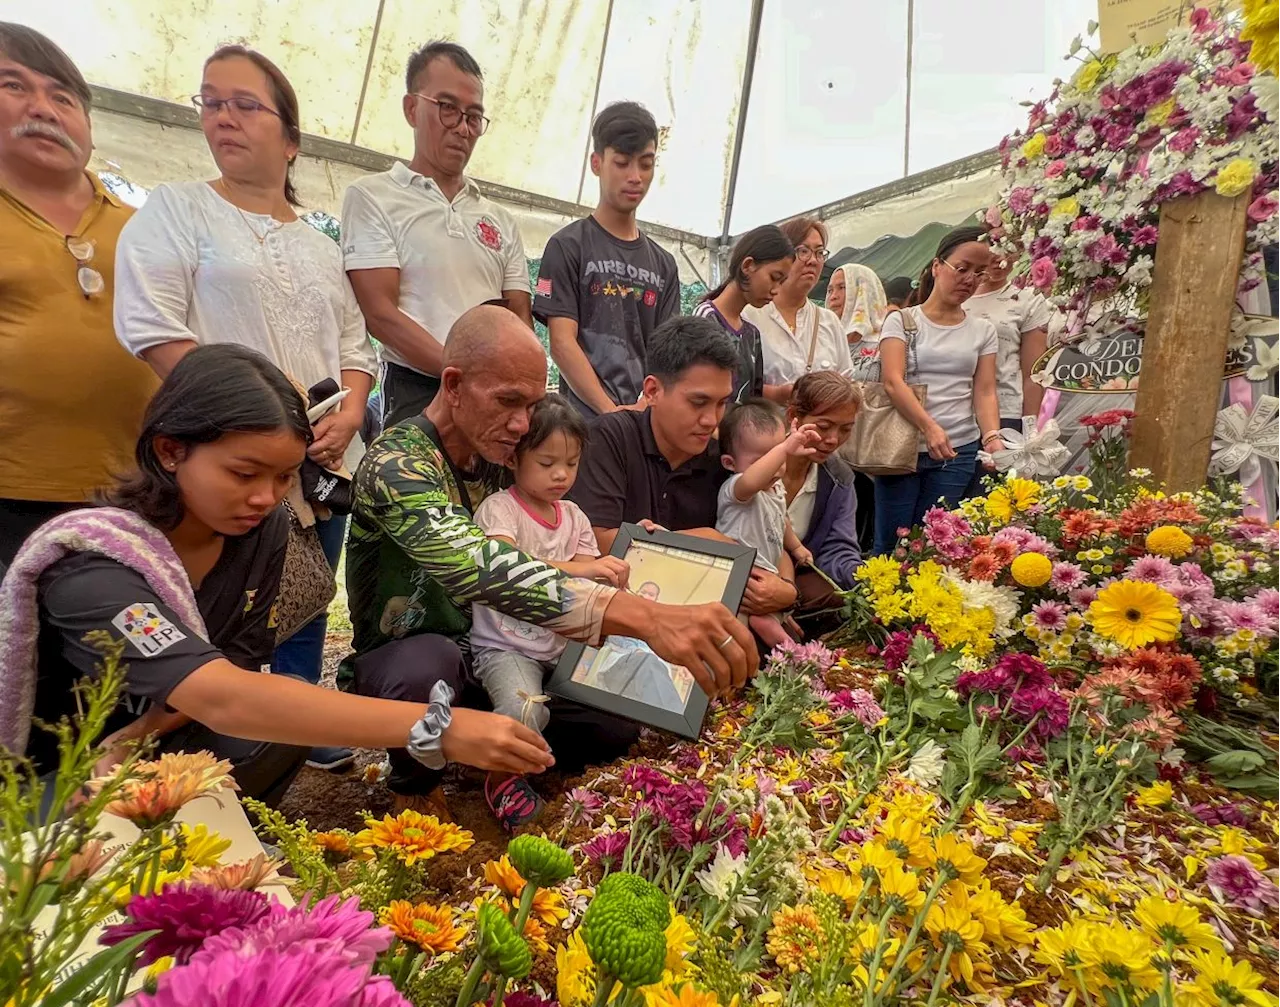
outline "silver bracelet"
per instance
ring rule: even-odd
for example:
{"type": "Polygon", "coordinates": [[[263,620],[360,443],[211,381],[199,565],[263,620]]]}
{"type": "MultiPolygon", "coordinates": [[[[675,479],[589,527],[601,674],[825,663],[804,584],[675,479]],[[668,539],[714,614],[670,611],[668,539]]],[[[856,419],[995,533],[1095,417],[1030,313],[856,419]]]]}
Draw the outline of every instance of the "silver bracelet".
{"type": "Polygon", "coordinates": [[[429,704],[422,718],[411,729],[405,746],[410,755],[429,769],[441,770],[448,764],[442,748],[443,735],[452,722],[451,702],[454,697],[453,689],[443,681],[437,681],[429,691],[429,704]]]}

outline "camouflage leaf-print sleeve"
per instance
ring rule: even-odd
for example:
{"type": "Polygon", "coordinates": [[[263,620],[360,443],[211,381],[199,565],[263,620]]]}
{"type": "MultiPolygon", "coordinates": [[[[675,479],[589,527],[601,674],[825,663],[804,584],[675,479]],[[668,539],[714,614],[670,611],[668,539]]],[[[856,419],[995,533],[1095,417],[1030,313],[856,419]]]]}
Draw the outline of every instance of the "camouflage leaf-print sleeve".
{"type": "Polygon", "coordinates": [[[411,429],[407,439],[383,435],[370,450],[376,457],[366,459],[357,472],[355,505],[362,517],[376,525],[407,557],[440,584],[461,609],[478,602],[511,617],[537,624],[569,638],[593,644],[599,643],[604,612],[616,589],[583,579],[566,577],[559,570],[505,543],[488,539],[464,507],[452,500],[448,473],[434,444],[411,429]]]}

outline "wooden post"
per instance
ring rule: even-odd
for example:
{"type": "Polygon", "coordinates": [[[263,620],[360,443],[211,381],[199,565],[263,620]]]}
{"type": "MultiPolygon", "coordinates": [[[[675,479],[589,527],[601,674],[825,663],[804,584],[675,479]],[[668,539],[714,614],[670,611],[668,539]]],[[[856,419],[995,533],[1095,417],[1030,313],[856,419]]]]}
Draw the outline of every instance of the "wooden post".
{"type": "Polygon", "coordinates": [[[1162,206],[1129,459],[1130,466],[1151,469],[1154,478],[1172,492],[1200,488],[1206,481],[1214,424],[1219,407],[1230,325],[1243,255],[1248,192],[1232,199],[1208,190],[1196,196],[1173,199],[1162,206]]]}

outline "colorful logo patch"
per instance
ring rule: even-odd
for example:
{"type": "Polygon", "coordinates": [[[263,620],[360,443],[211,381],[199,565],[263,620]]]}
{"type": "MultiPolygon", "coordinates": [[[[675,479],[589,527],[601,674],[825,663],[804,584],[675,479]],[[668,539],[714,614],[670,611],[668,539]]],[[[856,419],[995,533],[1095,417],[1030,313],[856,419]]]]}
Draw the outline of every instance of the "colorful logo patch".
{"type": "Polygon", "coordinates": [[[651,290],[645,290],[643,297],[643,302],[646,307],[652,307],[656,305],[657,297],[656,291],[649,289],[651,290]]]}
{"type": "Polygon", "coordinates": [[[552,279],[545,277],[539,277],[536,286],[536,295],[550,297],[552,294],[552,279]]]}
{"type": "Polygon", "coordinates": [[[112,625],[122,632],[127,640],[143,657],[154,657],[176,643],[185,639],[185,634],[171,622],[152,603],[134,603],[119,612],[112,620],[112,625]]]}
{"type": "Polygon", "coordinates": [[[503,245],[503,238],[501,230],[495,221],[487,216],[482,216],[475,225],[476,236],[482,245],[496,252],[501,252],[503,245]]]}

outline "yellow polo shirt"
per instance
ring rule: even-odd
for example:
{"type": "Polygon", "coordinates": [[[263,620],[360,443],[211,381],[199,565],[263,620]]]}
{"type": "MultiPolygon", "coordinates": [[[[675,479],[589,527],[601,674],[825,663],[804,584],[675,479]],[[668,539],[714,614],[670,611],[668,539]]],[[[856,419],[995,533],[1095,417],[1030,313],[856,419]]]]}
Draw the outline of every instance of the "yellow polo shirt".
{"type": "Polygon", "coordinates": [[[67,236],[4,189],[0,187],[0,498],[56,502],[80,502],[133,466],[134,449],[145,407],[159,384],[152,370],[121,347],[114,334],[112,298],[116,245],[121,229],[133,211],[109,194],[95,175],[89,174],[95,193],[74,234],[95,244],[91,266],[104,277],[105,290],[86,298],[77,281],[77,262],[65,245],[67,236]]]}

